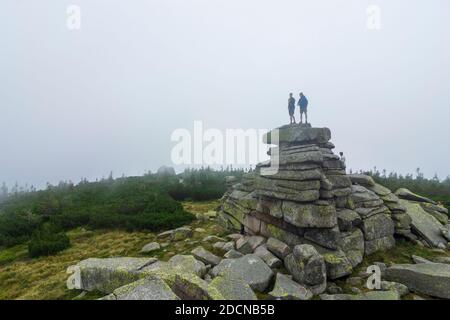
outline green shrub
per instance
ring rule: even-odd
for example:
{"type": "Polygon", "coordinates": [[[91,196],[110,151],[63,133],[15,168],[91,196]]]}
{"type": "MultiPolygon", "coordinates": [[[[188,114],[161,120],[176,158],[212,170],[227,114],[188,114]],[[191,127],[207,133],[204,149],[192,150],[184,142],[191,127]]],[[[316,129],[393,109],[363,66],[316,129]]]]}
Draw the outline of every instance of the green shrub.
{"type": "Polygon", "coordinates": [[[54,225],[49,223],[45,223],[33,232],[28,247],[29,257],[35,257],[52,255],[64,250],[70,246],[70,241],[67,235],[60,229],[54,225]]]}
{"type": "Polygon", "coordinates": [[[154,231],[181,226],[193,220],[193,215],[185,211],[179,201],[188,199],[200,201],[220,198],[226,190],[225,177],[229,175],[234,175],[240,178],[244,172],[243,170],[228,170],[216,171],[208,169],[187,170],[179,175],[167,175],[149,174],[144,176],[102,180],[97,182],[88,182],[84,180],[77,185],[62,182],[57,186],[48,185],[47,189],[10,195],[0,203],[0,246],[10,246],[28,241],[34,231],[45,223],[49,223],[63,230],[68,230],[82,226],[98,229],[148,230],[154,231]]]}

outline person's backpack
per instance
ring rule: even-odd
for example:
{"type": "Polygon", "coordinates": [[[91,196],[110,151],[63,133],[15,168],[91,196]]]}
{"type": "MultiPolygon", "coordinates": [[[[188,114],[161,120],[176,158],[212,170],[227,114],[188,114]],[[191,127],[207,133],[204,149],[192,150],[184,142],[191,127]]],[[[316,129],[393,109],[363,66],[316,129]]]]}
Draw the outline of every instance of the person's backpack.
{"type": "Polygon", "coordinates": [[[303,95],[299,101],[298,104],[301,107],[306,107],[308,105],[308,101],[306,97],[306,96],[303,95]]]}

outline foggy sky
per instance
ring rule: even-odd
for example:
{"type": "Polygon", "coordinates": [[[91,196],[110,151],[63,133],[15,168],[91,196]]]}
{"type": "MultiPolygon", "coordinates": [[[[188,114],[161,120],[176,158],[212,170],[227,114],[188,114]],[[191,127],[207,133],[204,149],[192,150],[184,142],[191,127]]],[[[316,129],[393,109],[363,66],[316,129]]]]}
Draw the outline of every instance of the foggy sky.
{"type": "Polygon", "coordinates": [[[303,91],[309,99],[309,117],[314,126],[330,127],[337,152],[344,151],[349,169],[384,168],[402,173],[413,172],[418,166],[429,178],[436,172],[441,179],[450,173],[450,61],[450,2],[446,0],[371,0],[272,1],[262,0],[109,0],[33,1],[3,0],[0,10],[0,182],[42,185],[70,179],[77,183],[82,177],[93,179],[105,176],[112,170],[115,176],[140,174],[171,163],[171,132],[177,128],[192,129],[194,120],[201,120],[209,128],[273,128],[288,122],[287,105],[288,93],[303,91]],[[81,7],[81,30],[71,32],[66,26],[66,7],[72,3],[81,7]],[[381,31],[368,30],[366,9],[371,3],[381,7],[381,31]]]}

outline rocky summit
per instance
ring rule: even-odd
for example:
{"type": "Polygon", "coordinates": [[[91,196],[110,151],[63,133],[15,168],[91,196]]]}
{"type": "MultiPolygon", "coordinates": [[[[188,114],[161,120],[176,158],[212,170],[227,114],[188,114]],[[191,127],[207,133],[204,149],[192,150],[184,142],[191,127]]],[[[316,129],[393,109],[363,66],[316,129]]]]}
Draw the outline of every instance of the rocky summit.
{"type": "MultiPolygon", "coordinates": [[[[395,246],[394,236],[396,225],[389,207],[396,209],[395,214],[404,214],[405,209],[398,204],[398,198],[389,190],[375,183],[370,177],[346,175],[345,165],[333,151],[334,145],[330,141],[332,132],[327,128],[314,128],[307,125],[289,125],[270,132],[264,138],[264,142],[278,144],[270,148],[271,162],[259,164],[254,172],[245,177],[241,183],[234,185],[225,198],[221,208],[220,217],[221,221],[227,228],[239,230],[243,228],[246,233],[276,239],[292,247],[301,244],[310,244],[323,256],[329,278],[334,279],[350,274],[353,268],[361,262],[364,255],[395,246]],[[279,164],[278,171],[265,175],[265,169],[275,162],[279,164]]],[[[404,225],[398,224],[400,229],[406,233],[410,231],[409,221],[404,225]]]]}
{"type": "MultiPolygon", "coordinates": [[[[404,189],[399,189],[396,193],[378,184],[369,176],[358,174],[346,174],[345,165],[333,152],[334,146],[331,141],[331,131],[327,128],[315,128],[308,125],[295,124],[281,127],[266,134],[263,139],[265,143],[274,145],[268,150],[272,160],[257,165],[256,169],[244,177],[241,182],[231,186],[223,198],[219,218],[222,225],[231,230],[242,230],[249,235],[256,235],[271,239],[267,246],[275,255],[284,260],[284,264],[298,282],[306,287],[311,286],[303,275],[306,273],[319,279],[323,269],[319,261],[323,260],[327,278],[333,280],[349,275],[356,266],[361,263],[365,255],[389,249],[395,246],[395,238],[401,237],[413,242],[435,247],[442,247],[448,243],[444,238],[447,231],[448,213],[446,209],[437,205],[433,201],[404,189]],[[309,270],[309,260],[295,253],[306,249],[296,247],[300,245],[310,245],[319,258],[314,258],[314,271],[309,270]],[[276,171],[265,170],[274,165],[279,165],[276,171]],[[286,254],[292,250],[294,254],[286,254]]],[[[314,285],[321,288],[320,281],[314,285]]]]}
{"type": "Polygon", "coordinates": [[[317,297],[323,300],[396,300],[410,293],[449,299],[450,264],[447,256],[438,257],[433,261],[414,255],[409,258],[417,264],[392,264],[388,261],[372,263],[380,268],[381,288],[373,291],[360,290],[370,274],[354,270],[369,255],[391,249],[396,250],[396,240],[402,238],[402,245],[417,248],[426,247],[447,255],[450,230],[447,210],[433,201],[403,188],[394,192],[374,181],[370,176],[359,174],[347,174],[345,164],[333,152],[334,146],[331,142],[331,131],[327,128],[314,128],[309,125],[289,125],[270,132],[263,139],[272,146],[269,151],[271,161],[258,164],[255,170],[246,174],[239,180],[235,177],[227,177],[226,182],[228,189],[222,198],[217,213],[199,216],[197,221],[216,220],[225,232],[218,234],[207,234],[205,229],[186,226],[160,233],[153,239],[164,243],[152,242],[142,247],[141,254],[155,254],[171,244],[172,248],[183,248],[182,242],[196,245],[189,250],[179,250],[166,261],[153,258],[130,258],[86,259],[67,269],[70,274],[67,284],[70,289],[102,292],[108,300],[148,299],[157,300],[185,299],[254,300],[259,298],[308,300],[317,297]],[[276,164],[277,171],[264,170],[276,164]],[[344,283],[351,288],[344,289],[338,283],[344,283]]]}

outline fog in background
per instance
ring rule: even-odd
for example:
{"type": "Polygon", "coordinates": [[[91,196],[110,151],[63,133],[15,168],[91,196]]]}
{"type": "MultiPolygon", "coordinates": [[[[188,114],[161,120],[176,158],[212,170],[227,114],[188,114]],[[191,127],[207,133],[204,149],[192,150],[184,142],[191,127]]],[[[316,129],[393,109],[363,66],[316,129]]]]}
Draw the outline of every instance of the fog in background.
{"type": "Polygon", "coordinates": [[[288,93],[304,91],[309,100],[309,117],[314,126],[330,127],[337,152],[344,151],[349,169],[384,168],[402,173],[413,172],[419,166],[428,178],[437,173],[441,179],[449,174],[450,152],[450,2],[446,0],[371,0],[270,1],[262,0],[113,0],[32,1],[3,0],[0,6],[0,182],[30,184],[41,187],[48,181],[93,179],[108,175],[112,169],[115,176],[140,174],[170,164],[171,134],[175,128],[192,129],[194,120],[201,120],[207,128],[273,128],[288,122],[287,105],[288,93]],[[81,7],[81,29],[77,31],[67,29],[67,6],[72,4],[81,7]],[[373,4],[381,7],[381,31],[367,29],[367,7],[373,4]]]}

